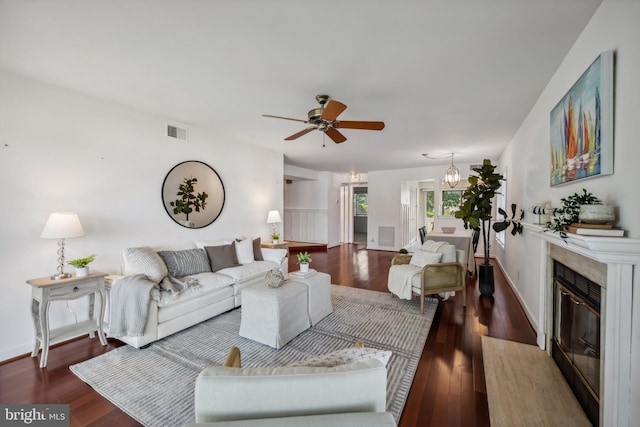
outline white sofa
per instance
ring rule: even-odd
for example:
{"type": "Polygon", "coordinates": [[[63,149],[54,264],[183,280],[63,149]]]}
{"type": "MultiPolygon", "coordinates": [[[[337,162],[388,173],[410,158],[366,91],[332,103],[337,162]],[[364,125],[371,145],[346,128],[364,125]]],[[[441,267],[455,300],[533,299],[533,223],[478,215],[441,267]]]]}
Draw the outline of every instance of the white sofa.
{"type": "MultiPolygon", "coordinates": [[[[145,247],[129,248],[122,251],[122,269],[124,276],[142,274],[159,285],[151,290],[147,319],[143,335],[133,335],[115,336],[127,344],[139,348],[227,311],[241,305],[241,294],[243,289],[264,282],[265,273],[272,269],[279,269],[286,275],[288,271],[288,253],[286,249],[260,248],[259,239],[253,240],[250,252],[246,240],[226,239],[213,241],[196,241],[186,244],[152,248],[145,247]],[[228,252],[230,246],[235,249],[238,265],[180,276],[176,275],[181,281],[197,280],[197,285],[188,287],[177,294],[163,286],[167,281],[171,268],[165,268],[169,258],[194,250],[206,252],[223,249],[228,252]]],[[[174,269],[188,271],[192,266],[177,263],[174,269]]],[[[209,259],[213,268],[214,261],[209,253],[209,259]]],[[[109,287],[114,286],[117,276],[109,287]]]]}
{"type": "Polygon", "coordinates": [[[271,368],[239,368],[223,366],[210,367],[201,372],[196,381],[195,392],[195,423],[190,426],[277,426],[363,426],[396,426],[394,418],[386,409],[386,395],[387,371],[381,360],[373,359],[330,367],[295,366],[271,368]]]}

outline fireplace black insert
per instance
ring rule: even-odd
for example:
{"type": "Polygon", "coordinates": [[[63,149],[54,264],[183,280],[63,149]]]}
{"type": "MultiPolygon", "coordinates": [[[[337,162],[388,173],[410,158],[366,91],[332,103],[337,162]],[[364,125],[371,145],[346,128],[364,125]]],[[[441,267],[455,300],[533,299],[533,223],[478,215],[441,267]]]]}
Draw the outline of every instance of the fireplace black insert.
{"type": "Polygon", "coordinates": [[[552,355],[592,424],[598,427],[599,421],[600,359],[600,315],[601,287],[573,270],[554,260],[554,307],[552,355]]]}

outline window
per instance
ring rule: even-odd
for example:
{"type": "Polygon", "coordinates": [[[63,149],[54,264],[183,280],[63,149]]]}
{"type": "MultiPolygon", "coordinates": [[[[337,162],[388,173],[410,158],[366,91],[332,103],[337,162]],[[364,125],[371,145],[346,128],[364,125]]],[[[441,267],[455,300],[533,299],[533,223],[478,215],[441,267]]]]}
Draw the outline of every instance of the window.
{"type": "Polygon", "coordinates": [[[424,196],[425,200],[424,207],[425,205],[426,227],[427,231],[432,231],[434,228],[435,206],[435,192],[431,190],[427,191],[424,191],[424,196]]]}
{"type": "Polygon", "coordinates": [[[368,195],[365,193],[355,193],[354,196],[354,207],[353,211],[355,216],[361,216],[366,217],[368,214],[368,195]]]}
{"type": "Polygon", "coordinates": [[[462,196],[464,190],[442,190],[442,207],[441,216],[454,216],[455,212],[458,211],[461,204],[462,196]]]}

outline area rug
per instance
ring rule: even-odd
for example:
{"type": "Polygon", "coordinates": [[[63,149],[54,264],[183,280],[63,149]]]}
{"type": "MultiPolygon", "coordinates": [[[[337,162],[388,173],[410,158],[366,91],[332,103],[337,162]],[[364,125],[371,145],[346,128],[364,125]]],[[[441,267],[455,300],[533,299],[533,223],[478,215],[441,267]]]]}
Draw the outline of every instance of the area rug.
{"type": "Polygon", "coordinates": [[[487,393],[491,427],[568,426],[592,426],[552,358],[537,346],[530,345],[482,336],[482,346],[487,393]]]}
{"type": "Polygon", "coordinates": [[[241,308],[228,312],[140,349],[124,346],[84,362],[70,366],[71,371],[99,393],[141,424],[152,427],[178,426],[194,421],[194,386],[197,375],[206,367],[223,364],[229,349],[235,345],[241,349],[243,367],[263,367],[284,366],[310,357],[353,346],[356,341],[362,341],[365,346],[393,351],[388,366],[387,409],[399,421],[437,306],[437,299],[426,299],[424,316],[420,314],[418,299],[401,300],[385,293],[332,285],[332,300],[334,312],[278,350],[239,336],[241,308]]]}

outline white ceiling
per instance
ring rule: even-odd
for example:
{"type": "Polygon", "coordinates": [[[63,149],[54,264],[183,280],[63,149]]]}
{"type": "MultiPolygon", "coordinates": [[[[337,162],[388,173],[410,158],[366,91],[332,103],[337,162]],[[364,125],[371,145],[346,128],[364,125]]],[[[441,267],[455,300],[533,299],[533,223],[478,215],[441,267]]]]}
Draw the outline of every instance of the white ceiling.
{"type": "Polygon", "coordinates": [[[520,126],[533,104],[602,0],[425,0],[421,1],[341,0],[308,1],[296,0],[173,0],[0,0],[0,69],[146,111],[186,125],[210,129],[221,144],[248,143],[284,153],[286,163],[307,168],[340,172],[382,170],[448,163],[425,159],[421,153],[439,155],[453,151],[457,162],[473,162],[498,156],[520,126]],[[260,117],[269,114],[305,119],[308,110],[316,107],[315,94],[325,93],[349,106],[339,120],[383,120],[387,125],[383,131],[341,130],[348,140],[338,145],[316,130],[290,143],[282,139],[308,126],[304,123],[260,117]]]}

